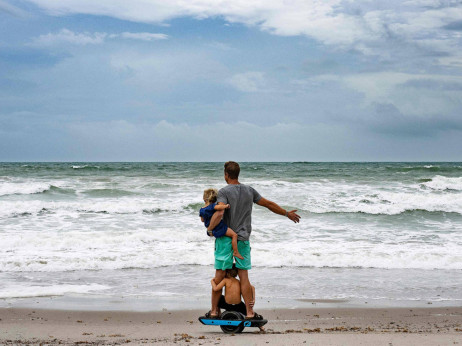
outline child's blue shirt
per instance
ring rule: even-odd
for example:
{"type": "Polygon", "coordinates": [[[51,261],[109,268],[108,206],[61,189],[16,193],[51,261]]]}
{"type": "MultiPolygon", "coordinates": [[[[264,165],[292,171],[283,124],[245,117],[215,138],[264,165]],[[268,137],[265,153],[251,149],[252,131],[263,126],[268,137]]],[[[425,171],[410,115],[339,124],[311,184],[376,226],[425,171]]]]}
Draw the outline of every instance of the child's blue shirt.
{"type": "MultiPolygon", "coordinates": [[[[215,211],[214,207],[216,206],[216,203],[212,203],[207,206],[200,209],[199,216],[203,218],[204,220],[204,225],[207,229],[210,225],[210,221],[215,211]]],[[[219,224],[214,228],[212,232],[214,237],[217,238],[224,236],[226,232],[228,227],[227,226],[223,220],[221,220],[219,224]]]]}

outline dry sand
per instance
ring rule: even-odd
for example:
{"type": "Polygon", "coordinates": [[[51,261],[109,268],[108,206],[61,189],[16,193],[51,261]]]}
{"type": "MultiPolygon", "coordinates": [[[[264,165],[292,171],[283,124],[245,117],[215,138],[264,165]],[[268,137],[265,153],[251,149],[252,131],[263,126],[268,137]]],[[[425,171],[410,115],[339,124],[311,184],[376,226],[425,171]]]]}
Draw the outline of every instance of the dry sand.
{"type": "Polygon", "coordinates": [[[13,308],[0,310],[0,344],[53,344],[93,344],[97,345],[112,344],[141,344],[226,345],[371,345],[462,345],[462,307],[444,308],[317,308],[286,310],[259,310],[269,321],[266,334],[259,333],[256,328],[246,328],[242,334],[230,335],[222,333],[219,327],[203,326],[197,319],[205,311],[120,312],[116,311],[77,311],[21,309],[13,308]]]}

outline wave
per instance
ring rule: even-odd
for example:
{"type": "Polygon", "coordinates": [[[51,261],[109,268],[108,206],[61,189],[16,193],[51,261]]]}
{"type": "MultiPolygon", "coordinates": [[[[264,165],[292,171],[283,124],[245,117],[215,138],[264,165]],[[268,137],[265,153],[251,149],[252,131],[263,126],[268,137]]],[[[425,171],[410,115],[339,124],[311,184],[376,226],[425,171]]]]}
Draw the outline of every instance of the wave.
{"type": "Polygon", "coordinates": [[[191,203],[187,205],[183,208],[186,210],[191,210],[199,212],[198,211],[205,205],[202,203],[191,203]]]}
{"type": "MultiPolygon", "coordinates": [[[[171,215],[157,215],[124,219],[103,217],[98,220],[76,217],[74,212],[73,218],[80,221],[69,224],[69,218],[62,214],[52,215],[34,223],[33,228],[24,232],[22,226],[31,224],[28,219],[11,225],[2,235],[2,246],[0,250],[0,272],[51,272],[85,270],[109,270],[133,268],[145,269],[181,265],[211,265],[213,261],[213,239],[208,238],[197,217],[171,215]]],[[[293,227],[284,218],[255,216],[252,237],[253,264],[257,267],[303,267],[380,268],[462,269],[462,261],[457,222],[453,218],[453,225],[441,223],[442,228],[426,229],[421,230],[408,225],[405,220],[389,225],[385,222],[377,224],[371,223],[334,223],[331,219],[344,220],[348,218],[325,218],[318,220],[309,216],[306,221],[293,227]]]]}
{"type": "Polygon", "coordinates": [[[100,169],[100,166],[83,165],[71,165],[72,169],[81,169],[79,170],[85,169],[87,170],[100,169]]]}
{"type": "Polygon", "coordinates": [[[456,217],[462,215],[462,212],[447,211],[437,210],[431,210],[433,211],[422,209],[405,209],[405,210],[393,212],[385,212],[387,211],[380,212],[376,212],[370,213],[372,212],[356,211],[337,211],[315,212],[310,212],[317,215],[347,215],[356,214],[360,215],[381,216],[393,216],[404,215],[425,217],[438,216],[438,217],[452,215],[456,217]]]}
{"type": "Polygon", "coordinates": [[[453,173],[462,172],[462,166],[456,165],[458,166],[452,165],[433,165],[425,164],[427,165],[405,166],[396,166],[394,165],[385,167],[385,170],[400,173],[419,172],[427,173],[430,172],[453,173]]]}
{"type": "MultiPolygon", "coordinates": [[[[328,194],[322,195],[315,192],[310,196],[303,195],[303,191],[298,191],[299,195],[292,194],[290,203],[280,203],[284,208],[297,209],[300,213],[327,214],[351,214],[382,215],[396,215],[407,213],[417,212],[422,215],[436,213],[453,213],[462,215],[462,195],[459,191],[453,192],[447,192],[448,185],[446,180],[444,185],[438,185],[443,191],[433,189],[409,192],[379,191],[373,194],[364,194],[358,193],[355,197],[348,193],[341,193],[337,191],[334,195],[328,194]]],[[[97,213],[114,215],[123,214],[148,214],[171,213],[188,217],[195,216],[204,203],[193,202],[193,197],[186,200],[170,199],[164,199],[159,196],[155,198],[143,196],[123,190],[114,190],[98,189],[84,195],[88,197],[82,199],[73,197],[75,191],[51,187],[42,194],[63,194],[67,199],[3,200],[0,212],[0,217],[11,217],[39,215],[45,211],[49,213],[58,213],[62,215],[69,215],[77,213],[97,213]]],[[[261,208],[256,208],[255,213],[261,213],[261,208]]],[[[458,182],[450,179],[451,186],[458,182]]],[[[425,184],[434,183],[433,179],[425,184]]]]}
{"type": "Polygon", "coordinates": [[[29,182],[22,183],[10,182],[3,182],[0,186],[0,196],[15,195],[22,195],[42,193],[50,189],[53,185],[47,183],[29,182]]]}
{"type": "Polygon", "coordinates": [[[12,285],[10,286],[0,288],[0,299],[11,298],[20,298],[43,297],[63,296],[69,294],[87,294],[93,292],[109,289],[111,287],[107,286],[98,284],[80,285],[74,285],[65,284],[61,285],[45,286],[40,286],[36,285],[28,287],[12,285]]]}
{"type": "Polygon", "coordinates": [[[429,198],[426,202],[422,203],[410,201],[403,201],[402,203],[398,203],[389,201],[382,201],[379,203],[369,200],[359,200],[356,204],[344,208],[331,206],[304,208],[305,211],[316,214],[354,214],[377,215],[388,215],[390,216],[416,212],[429,214],[440,213],[457,214],[462,215],[462,199],[454,200],[455,204],[451,204],[450,198],[445,199],[440,205],[437,200],[433,201],[429,198]]]}
{"type": "Polygon", "coordinates": [[[57,186],[53,185],[36,183],[27,183],[19,184],[15,183],[14,186],[0,186],[0,196],[17,195],[45,194],[65,194],[70,195],[75,194],[75,190],[71,189],[61,188],[57,186]]]}
{"type": "Polygon", "coordinates": [[[105,164],[95,165],[86,164],[82,165],[73,165],[69,167],[73,170],[80,170],[87,171],[87,170],[91,171],[96,170],[104,172],[119,171],[125,171],[134,169],[137,166],[129,165],[123,165],[105,164]]]}
{"type": "Polygon", "coordinates": [[[447,190],[462,191],[462,177],[448,177],[437,175],[429,181],[425,181],[422,185],[431,189],[436,190],[440,190],[442,191],[447,190]]]}
{"type": "Polygon", "coordinates": [[[82,192],[82,195],[83,194],[90,197],[102,197],[100,198],[109,197],[120,197],[137,195],[137,193],[125,190],[119,189],[90,189],[92,190],[87,190],[82,192]]]}
{"type": "MultiPolygon", "coordinates": [[[[443,248],[428,250],[429,246],[422,246],[418,249],[410,247],[404,247],[397,249],[390,247],[369,248],[357,243],[337,244],[338,248],[334,250],[330,247],[331,243],[316,244],[303,241],[298,241],[297,247],[292,243],[265,244],[254,242],[252,246],[252,266],[263,268],[311,268],[398,269],[448,270],[462,270],[462,266],[459,255],[450,252],[446,253],[443,248]]],[[[117,239],[118,243],[113,240],[109,241],[106,248],[99,248],[98,244],[93,244],[95,237],[88,237],[86,242],[92,246],[68,248],[60,254],[43,253],[46,249],[41,249],[41,256],[51,260],[31,261],[26,258],[17,258],[13,261],[0,261],[0,271],[5,272],[60,272],[83,271],[147,269],[183,266],[213,266],[213,244],[208,244],[210,248],[206,252],[196,245],[192,246],[185,242],[164,242],[163,247],[161,241],[139,239],[138,243],[134,244],[129,240],[130,249],[120,249],[120,244],[127,243],[126,239],[117,239]]],[[[76,244],[81,245],[79,240],[76,244]]]]}

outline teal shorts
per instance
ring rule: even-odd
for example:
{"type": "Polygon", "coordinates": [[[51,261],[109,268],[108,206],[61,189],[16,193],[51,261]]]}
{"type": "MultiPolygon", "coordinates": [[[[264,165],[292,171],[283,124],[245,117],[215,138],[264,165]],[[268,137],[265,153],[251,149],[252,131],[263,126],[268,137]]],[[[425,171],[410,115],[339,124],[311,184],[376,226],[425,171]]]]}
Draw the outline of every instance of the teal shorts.
{"type": "MultiPolygon", "coordinates": [[[[233,257],[232,242],[230,237],[225,236],[215,239],[215,269],[222,270],[231,269],[233,265],[233,257]]],[[[236,262],[236,266],[238,269],[251,270],[251,249],[249,241],[238,241],[238,250],[244,259],[235,258],[236,262]]]]}

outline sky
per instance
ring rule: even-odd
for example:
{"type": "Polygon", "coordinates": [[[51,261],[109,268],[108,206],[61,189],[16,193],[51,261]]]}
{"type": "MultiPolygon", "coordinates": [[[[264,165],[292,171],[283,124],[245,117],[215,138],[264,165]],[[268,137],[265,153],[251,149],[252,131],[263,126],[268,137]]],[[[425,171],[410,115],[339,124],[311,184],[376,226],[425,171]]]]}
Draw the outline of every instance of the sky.
{"type": "Polygon", "coordinates": [[[183,1],[139,0],[0,0],[0,161],[390,161],[462,161],[462,0],[187,0],[183,1]]]}

